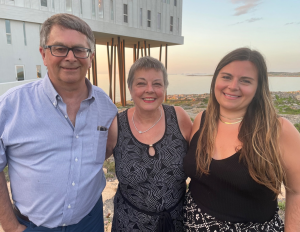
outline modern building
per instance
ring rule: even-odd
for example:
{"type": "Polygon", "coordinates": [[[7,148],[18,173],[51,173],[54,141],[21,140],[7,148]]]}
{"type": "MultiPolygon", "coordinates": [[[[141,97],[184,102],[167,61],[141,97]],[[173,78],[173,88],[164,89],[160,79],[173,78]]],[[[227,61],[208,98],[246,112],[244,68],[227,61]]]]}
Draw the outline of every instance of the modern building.
{"type": "MultiPolygon", "coordinates": [[[[0,81],[0,92],[2,83],[15,82],[14,85],[26,82],[26,80],[35,80],[44,76],[46,72],[46,68],[43,64],[39,50],[39,34],[42,23],[49,17],[57,13],[68,13],[73,14],[81,18],[88,23],[94,32],[96,40],[96,44],[106,45],[108,53],[108,67],[110,83],[112,83],[114,69],[116,75],[116,56],[118,63],[118,72],[120,80],[120,92],[125,91],[125,84],[122,88],[121,82],[125,83],[125,47],[133,48],[134,56],[134,60],[143,55],[150,55],[150,48],[165,46],[167,52],[167,46],[183,44],[182,29],[182,8],[183,0],[0,0],[0,68],[1,72],[0,81]]],[[[97,72],[95,62],[92,69],[93,77],[93,83],[97,84],[96,74],[97,72]]],[[[111,86],[110,95],[113,99],[112,92],[116,91],[111,86]]],[[[164,61],[167,65],[167,54],[164,61]]]]}

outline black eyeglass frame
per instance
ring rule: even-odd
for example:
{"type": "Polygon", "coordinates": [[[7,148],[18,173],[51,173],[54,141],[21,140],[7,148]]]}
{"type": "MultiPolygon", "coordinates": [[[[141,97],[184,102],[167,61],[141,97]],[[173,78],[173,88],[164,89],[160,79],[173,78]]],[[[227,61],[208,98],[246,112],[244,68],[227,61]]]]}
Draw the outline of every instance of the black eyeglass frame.
{"type": "Polygon", "coordinates": [[[74,57],[81,59],[87,59],[92,51],[91,49],[82,47],[75,47],[71,48],[61,45],[45,45],[44,48],[45,49],[49,48],[52,55],[52,56],[59,57],[67,57],[70,50],[73,52],[74,57]],[[68,49],[66,55],[62,56],[58,56],[53,54],[52,51],[52,47],[63,47],[68,49]],[[78,48],[82,49],[86,49],[86,50],[88,53],[87,57],[80,57],[76,56],[73,50],[74,49],[78,49],[78,48]]]}

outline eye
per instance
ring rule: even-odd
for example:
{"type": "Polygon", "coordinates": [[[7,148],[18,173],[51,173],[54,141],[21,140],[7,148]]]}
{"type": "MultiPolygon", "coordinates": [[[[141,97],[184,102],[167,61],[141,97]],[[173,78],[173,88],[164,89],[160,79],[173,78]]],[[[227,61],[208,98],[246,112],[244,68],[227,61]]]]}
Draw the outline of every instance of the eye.
{"type": "Polygon", "coordinates": [[[247,84],[251,84],[251,81],[247,79],[242,79],[241,82],[247,84]]]}
{"type": "Polygon", "coordinates": [[[230,76],[226,75],[222,76],[222,78],[226,80],[230,80],[232,78],[230,76]]]}
{"type": "Polygon", "coordinates": [[[152,85],[157,86],[162,86],[162,84],[160,83],[155,83],[152,85]]]}
{"type": "Polygon", "coordinates": [[[143,82],[138,82],[137,85],[145,85],[145,83],[143,82]]]}

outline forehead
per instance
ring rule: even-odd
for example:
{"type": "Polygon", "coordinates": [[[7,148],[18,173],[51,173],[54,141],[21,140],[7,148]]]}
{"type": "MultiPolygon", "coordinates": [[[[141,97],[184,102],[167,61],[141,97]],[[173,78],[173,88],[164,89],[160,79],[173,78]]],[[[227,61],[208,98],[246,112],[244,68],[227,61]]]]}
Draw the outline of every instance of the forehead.
{"type": "Polygon", "coordinates": [[[53,25],[48,36],[47,44],[51,45],[55,44],[59,45],[63,45],[71,47],[74,46],[89,47],[88,41],[87,40],[87,36],[80,32],[72,29],[65,28],[59,25],[53,25]]]}
{"type": "Polygon", "coordinates": [[[223,72],[233,75],[231,76],[244,77],[249,77],[253,78],[257,80],[258,78],[258,72],[256,67],[252,62],[248,61],[234,61],[225,66],[221,69],[219,74],[222,74],[223,72]]]}
{"type": "Polygon", "coordinates": [[[162,71],[153,69],[139,69],[135,71],[134,76],[134,80],[142,79],[149,80],[163,80],[163,75],[162,71]]]}

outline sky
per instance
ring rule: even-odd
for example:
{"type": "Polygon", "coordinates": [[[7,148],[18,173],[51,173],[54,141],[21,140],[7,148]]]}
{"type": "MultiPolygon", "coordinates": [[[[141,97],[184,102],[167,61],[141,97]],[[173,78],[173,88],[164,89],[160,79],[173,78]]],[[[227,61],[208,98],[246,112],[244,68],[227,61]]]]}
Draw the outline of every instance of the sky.
{"type": "MultiPolygon", "coordinates": [[[[172,46],[168,47],[168,74],[203,73],[212,74],[220,60],[229,52],[239,47],[247,47],[257,50],[263,54],[267,62],[268,71],[273,72],[300,72],[300,0],[183,0],[182,36],[184,37],[184,45],[172,46]]],[[[103,54],[98,61],[98,70],[102,70],[103,73],[107,72],[107,56],[105,47],[96,45],[98,54],[103,54]]],[[[126,69],[127,73],[132,63],[132,50],[127,49],[126,54],[126,69]]],[[[158,58],[159,49],[151,49],[151,56],[158,58]]]]}

